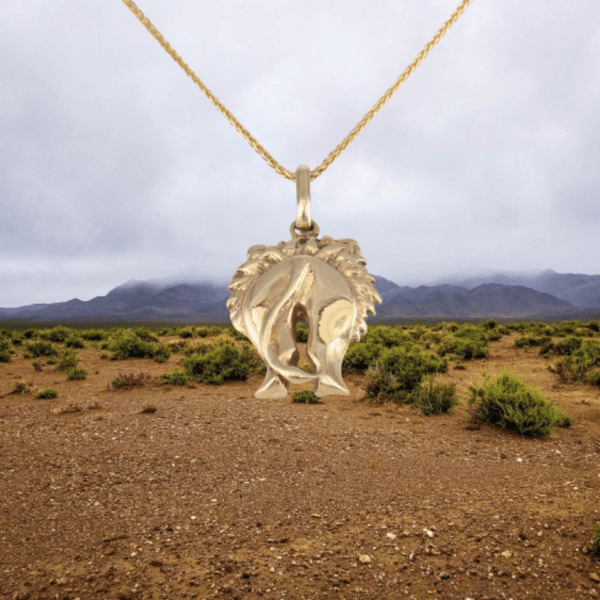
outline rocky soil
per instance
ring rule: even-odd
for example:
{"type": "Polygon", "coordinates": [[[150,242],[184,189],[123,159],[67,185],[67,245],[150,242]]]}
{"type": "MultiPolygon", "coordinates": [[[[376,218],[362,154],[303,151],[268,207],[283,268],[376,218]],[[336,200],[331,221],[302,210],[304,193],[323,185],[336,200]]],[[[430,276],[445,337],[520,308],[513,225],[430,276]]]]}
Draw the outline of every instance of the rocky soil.
{"type": "Polygon", "coordinates": [[[489,359],[467,362],[468,371],[450,369],[438,379],[455,384],[464,398],[468,385],[484,371],[495,375],[511,367],[576,420],[572,429],[560,429],[549,439],[529,439],[487,426],[475,427],[465,422],[466,403],[449,415],[425,417],[411,407],[364,403],[363,374],[345,375],[351,397],[328,397],[318,404],[294,404],[290,400],[257,400],[252,396],[263,378],[217,386],[172,387],[151,379],[132,389],[107,390],[107,385],[119,372],[158,375],[177,366],[177,354],[161,365],[150,360],[100,361],[100,351],[90,348],[78,351],[89,378],[71,382],[48,365],[39,373],[22,357],[0,366],[0,600],[53,599],[150,599],[209,598],[278,600],[353,599],[573,599],[600,596],[600,562],[586,551],[600,518],[600,390],[589,386],[557,385],[557,377],[546,370],[548,360],[514,347],[517,333],[490,344],[489,359]],[[35,391],[52,386],[61,392],[56,400],[34,400],[32,394],[12,394],[17,380],[26,380],[35,391]]]}

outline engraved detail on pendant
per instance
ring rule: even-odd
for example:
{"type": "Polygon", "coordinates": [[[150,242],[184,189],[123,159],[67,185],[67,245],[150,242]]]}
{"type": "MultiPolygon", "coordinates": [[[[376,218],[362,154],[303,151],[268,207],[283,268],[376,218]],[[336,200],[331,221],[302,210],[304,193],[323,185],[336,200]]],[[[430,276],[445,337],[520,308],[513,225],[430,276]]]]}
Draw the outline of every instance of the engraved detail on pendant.
{"type": "Polygon", "coordinates": [[[291,241],[281,242],[276,246],[254,245],[248,250],[248,260],[238,268],[228,288],[232,294],[227,303],[233,326],[250,340],[267,366],[265,380],[255,394],[256,398],[282,398],[287,396],[289,384],[304,384],[314,381],[314,393],[319,397],[330,395],[350,395],[342,377],[342,361],[350,344],[359,340],[367,332],[366,314],[375,314],[374,304],[383,301],[374,286],[374,279],[367,271],[358,243],[352,239],[335,240],[328,236],[318,239],[319,228],[315,222],[311,222],[311,229],[295,233],[295,220],[290,227],[291,241]],[[295,328],[299,313],[305,313],[308,323],[307,356],[316,373],[308,373],[298,367],[299,352],[297,346],[295,328]]]}

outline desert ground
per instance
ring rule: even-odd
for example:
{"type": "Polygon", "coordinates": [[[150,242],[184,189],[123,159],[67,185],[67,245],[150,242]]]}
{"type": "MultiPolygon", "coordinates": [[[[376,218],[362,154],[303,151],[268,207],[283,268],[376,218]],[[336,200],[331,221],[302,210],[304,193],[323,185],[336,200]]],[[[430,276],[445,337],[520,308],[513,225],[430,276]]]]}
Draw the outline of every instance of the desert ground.
{"type": "Polygon", "coordinates": [[[587,550],[600,518],[600,388],[589,385],[562,384],[546,367],[554,361],[515,346],[518,332],[489,343],[489,358],[464,362],[467,370],[448,369],[438,381],[455,384],[460,397],[466,397],[468,386],[485,372],[498,376],[506,368],[514,370],[575,420],[571,428],[560,428],[547,439],[532,439],[491,426],[469,424],[465,400],[453,413],[426,417],[412,406],[364,401],[365,374],[345,374],[350,396],[328,396],[317,404],[293,403],[290,395],[302,387],[292,385],[286,400],[254,399],[262,375],[217,386],[195,383],[184,386],[163,385],[158,376],[175,368],[182,356],[174,353],[163,365],[148,359],[106,360],[92,343],[77,351],[88,378],[67,382],[65,373],[45,364],[39,371],[19,351],[10,363],[0,363],[0,600],[69,599],[229,599],[268,600],[364,599],[533,600],[593,598],[600,597],[600,560],[587,550]],[[111,389],[107,385],[121,373],[148,375],[135,387],[111,389]],[[34,399],[35,392],[51,386],[60,392],[56,399],[34,399]],[[14,393],[17,380],[28,383],[28,393],[14,393]]]}

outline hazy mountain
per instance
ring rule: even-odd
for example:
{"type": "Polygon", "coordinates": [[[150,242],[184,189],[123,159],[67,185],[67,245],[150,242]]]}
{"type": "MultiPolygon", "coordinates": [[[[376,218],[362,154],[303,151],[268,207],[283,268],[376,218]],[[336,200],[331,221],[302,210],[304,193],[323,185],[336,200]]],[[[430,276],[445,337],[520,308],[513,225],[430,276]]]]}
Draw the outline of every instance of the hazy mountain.
{"type": "Polygon", "coordinates": [[[476,276],[464,278],[456,277],[450,277],[436,281],[434,285],[447,283],[471,289],[484,284],[493,283],[514,286],[525,286],[540,292],[551,294],[556,297],[579,307],[600,307],[600,275],[569,274],[562,274],[548,269],[543,271],[531,272],[508,272],[498,271],[476,276]]]}
{"type": "MultiPolygon", "coordinates": [[[[593,318],[600,316],[600,275],[560,274],[550,270],[533,273],[515,273],[497,272],[459,280],[452,278],[450,282],[418,287],[401,286],[380,276],[375,276],[375,285],[383,300],[382,305],[376,305],[376,320],[408,318],[546,318],[593,318]]],[[[77,299],[51,304],[38,304],[16,308],[0,308],[0,320],[25,320],[35,322],[60,322],[79,321],[126,322],[173,321],[228,322],[230,317],[226,302],[230,295],[226,284],[204,281],[180,281],[166,279],[143,281],[131,280],[109,291],[106,295],[83,301],[77,299]]]]}

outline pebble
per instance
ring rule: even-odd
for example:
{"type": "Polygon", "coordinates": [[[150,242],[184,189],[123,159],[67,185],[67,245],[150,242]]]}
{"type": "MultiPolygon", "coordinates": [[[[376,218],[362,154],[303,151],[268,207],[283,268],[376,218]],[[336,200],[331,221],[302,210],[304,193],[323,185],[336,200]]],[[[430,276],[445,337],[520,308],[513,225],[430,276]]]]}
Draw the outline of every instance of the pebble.
{"type": "Polygon", "coordinates": [[[508,559],[511,558],[512,554],[512,552],[507,550],[507,551],[502,552],[501,554],[503,557],[508,559]]]}
{"type": "Polygon", "coordinates": [[[392,540],[396,539],[397,536],[394,534],[390,532],[389,532],[386,534],[388,538],[392,540]]]}
{"type": "Polygon", "coordinates": [[[600,577],[597,573],[593,572],[591,573],[590,573],[589,577],[592,581],[599,582],[600,582],[600,577]]]}
{"type": "Polygon", "coordinates": [[[424,527],[423,531],[428,537],[433,538],[434,536],[434,535],[433,531],[429,530],[425,528],[424,527]]]}
{"type": "Polygon", "coordinates": [[[371,558],[370,556],[365,554],[366,555],[360,555],[359,557],[359,561],[362,563],[369,563],[371,562],[371,558]]]}

